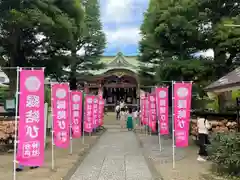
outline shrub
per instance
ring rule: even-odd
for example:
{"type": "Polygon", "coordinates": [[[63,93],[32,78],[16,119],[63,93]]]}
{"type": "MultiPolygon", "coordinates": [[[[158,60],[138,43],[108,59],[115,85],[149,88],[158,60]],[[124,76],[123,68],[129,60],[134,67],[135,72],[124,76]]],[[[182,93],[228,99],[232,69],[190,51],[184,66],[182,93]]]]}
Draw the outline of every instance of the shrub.
{"type": "Polygon", "coordinates": [[[227,173],[227,174],[236,176],[239,172],[240,166],[240,133],[232,132],[233,133],[227,132],[229,133],[217,133],[212,135],[211,140],[211,145],[208,146],[209,156],[210,160],[214,163],[214,168],[219,172],[227,173]]]}

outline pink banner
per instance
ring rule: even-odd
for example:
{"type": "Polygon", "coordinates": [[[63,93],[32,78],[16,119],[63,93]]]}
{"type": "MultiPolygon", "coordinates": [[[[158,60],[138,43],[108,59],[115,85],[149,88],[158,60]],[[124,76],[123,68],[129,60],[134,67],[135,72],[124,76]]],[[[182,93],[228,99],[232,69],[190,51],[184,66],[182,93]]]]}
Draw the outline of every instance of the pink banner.
{"type": "Polygon", "coordinates": [[[146,125],[145,116],[144,117],[145,111],[145,107],[146,109],[145,104],[145,98],[146,100],[145,96],[145,92],[141,90],[140,91],[140,113],[141,111],[140,116],[141,124],[146,125]]]}
{"type": "Polygon", "coordinates": [[[102,87],[99,87],[98,94],[99,99],[103,99],[103,92],[102,87]]]}
{"type": "Polygon", "coordinates": [[[161,135],[165,135],[169,134],[169,130],[168,115],[168,88],[166,87],[160,87],[156,88],[156,94],[157,108],[157,112],[159,123],[158,122],[159,130],[159,131],[161,135]]]}
{"type": "Polygon", "coordinates": [[[61,84],[53,84],[51,87],[52,109],[53,123],[54,139],[54,143],[56,147],[63,148],[68,148],[70,143],[70,120],[69,113],[70,115],[69,102],[70,97],[69,86],[66,82],[61,84]]]}
{"type": "Polygon", "coordinates": [[[92,132],[93,128],[93,119],[94,121],[93,112],[93,106],[94,96],[86,95],[85,98],[85,104],[84,111],[85,109],[84,116],[84,131],[89,133],[92,132]]]}
{"type": "Polygon", "coordinates": [[[156,122],[157,120],[156,115],[157,117],[156,110],[156,98],[155,94],[150,94],[148,97],[148,103],[149,115],[148,113],[149,121],[149,125],[153,132],[156,132],[156,122]]]}
{"type": "Polygon", "coordinates": [[[18,138],[19,142],[17,152],[17,161],[19,161],[19,164],[26,166],[42,166],[44,162],[44,70],[20,70],[20,79],[19,114],[18,138]]]}
{"type": "Polygon", "coordinates": [[[75,138],[80,138],[81,136],[81,132],[82,114],[82,92],[78,91],[73,91],[69,94],[71,94],[70,98],[71,106],[71,114],[72,132],[72,137],[75,138]]]}
{"type": "Polygon", "coordinates": [[[147,125],[148,120],[147,111],[146,113],[147,103],[147,98],[145,97],[142,99],[141,100],[140,104],[141,102],[141,121],[143,125],[147,125]]]}
{"type": "Polygon", "coordinates": [[[99,114],[98,112],[99,120],[99,126],[102,126],[103,125],[104,113],[104,101],[105,100],[101,99],[99,101],[99,114]]]}
{"type": "Polygon", "coordinates": [[[176,147],[184,147],[188,146],[189,131],[190,115],[191,102],[192,88],[192,84],[190,83],[174,83],[174,125],[176,141],[176,147]]]}
{"type": "Polygon", "coordinates": [[[93,127],[96,128],[98,127],[99,121],[98,117],[99,109],[99,99],[96,95],[94,98],[93,111],[93,127]]]}

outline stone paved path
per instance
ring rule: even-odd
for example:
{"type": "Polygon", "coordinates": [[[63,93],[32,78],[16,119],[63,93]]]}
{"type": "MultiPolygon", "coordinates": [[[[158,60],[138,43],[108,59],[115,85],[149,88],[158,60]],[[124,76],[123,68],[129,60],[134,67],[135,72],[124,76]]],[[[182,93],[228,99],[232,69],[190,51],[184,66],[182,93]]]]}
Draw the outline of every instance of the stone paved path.
{"type": "Polygon", "coordinates": [[[149,169],[144,157],[139,146],[139,144],[134,133],[125,131],[121,133],[120,129],[112,128],[107,130],[104,135],[103,134],[98,143],[93,147],[89,154],[78,168],[71,178],[70,180],[151,180],[152,176],[149,169]]]}

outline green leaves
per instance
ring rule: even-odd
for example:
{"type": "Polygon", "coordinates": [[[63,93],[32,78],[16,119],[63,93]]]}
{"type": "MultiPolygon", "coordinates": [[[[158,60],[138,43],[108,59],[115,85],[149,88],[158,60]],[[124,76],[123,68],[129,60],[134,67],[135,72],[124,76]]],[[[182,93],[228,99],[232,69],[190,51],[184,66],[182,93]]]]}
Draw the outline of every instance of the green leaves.
{"type": "Polygon", "coordinates": [[[208,150],[210,154],[209,158],[213,161],[218,171],[219,172],[223,173],[227,173],[231,175],[236,175],[239,173],[240,163],[240,134],[238,133],[229,132],[225,133],[218,133],[214,134],[211,138],[211,145],[208,146],[208,150]]]}

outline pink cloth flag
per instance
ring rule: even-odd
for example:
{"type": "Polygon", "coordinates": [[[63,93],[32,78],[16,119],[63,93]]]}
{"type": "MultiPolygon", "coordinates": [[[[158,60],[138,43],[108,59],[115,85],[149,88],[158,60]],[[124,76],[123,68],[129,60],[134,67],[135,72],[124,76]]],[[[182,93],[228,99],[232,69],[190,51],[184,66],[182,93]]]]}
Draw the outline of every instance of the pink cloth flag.
{"type": "Polygon", "coordinates": [[[84,131],[89,133],[92,132],[93,128],[94,128],[93,125],[93,110],[94,96],[88,95],[86,95],[85,98],[85,104],[84,111],[85,109],[84,116],[84,131]]]}
{"type": "Polygon", "coordinates": [[[148,96],[149,110],[149,115],[148,113],[149,121],[149,127],[153,130],[151,131],[156,132],[156,123],[157,119],[156,116],[157,118],[156,109],[156,98],[155,93],[153,93],[148,96]]]}
{"type": "Polygon", "coordinates": [[[188,146],[189,131],[190,115],[191,102],[192,90],[192,83],[174,83],[174,127],[175,131],[176,147],[184,147],[188,146]]]}
{"type": "Polygon", "coordinates": [[[19,114],[18,138],[19,142],[17,150],[17,160],[21,165],[28,166],[42,166],[44,162],[44,102],[44,69],[40,70],[20,70],[20,79],[19,114]]]}
{"type": "Polygon", "coordinates": [[[99,106],[99,99],[96,95],[94,98],[93,111],[93,127],[96,128],[98,127],[98,120],[99,106]]]}
{"type": "Polygon", "coordinates": [[[104,115],[104,101],[105,100],[101,99],[99,101],[99,114],[98,112],[99,120],[99,126],[102,126],[103,125],[104,115]]]}
{"type": "Polygon", "coordinates": [[[99,99],[103,99],[103,91],[102,87],[99,87],[98,94],[99,99]]]}
{"type": "Polygon", "coordinates": [[[145,101],[146,97],[145,96],[145,92],[141,90],[140,91],[140,113],[141,111],[140,116],[141,124],[145,125],[146,124],[144,116],[145,110],[146,106],[145,108],[145,101]]]}
{"type": "Polygon", "coordinates": [[[81,132],[82,114],[82,92],[78,91],[71,91],[70,95],[71,109],[70,107],[71,112],[71,116],[72,130],[72,137],[75,138],[80,138],[81,136],[81,132]]]}
{"type": "Polygon", "coordinates": [[[146,111],[147,101],[145,96],[142,100],[141,98],[140,106],[141,104],[141,121],[143,125],[146,125],[148,120],[147,113],[146,115],[146,111]]]}
{"type": "Polygon", "coordinates": [[[160,87],[156,88],[156,96],[157,112],[159,123],[158,122],[159,127],[159,131],[161,135],[165,135],[169,134],[169,130],[168,115],[168,87],[160,87]]]}
{"type": "Polygon", "coordinates": [[[51,87],[52,109],[53,123],[54,139],[54,143],[56,147],[63,148],[68,148],[70,144],[70,114],[69,101],[70,97],[69,86],[67,83],[63,83],[59,84],[53,84],[51,87]]]}

